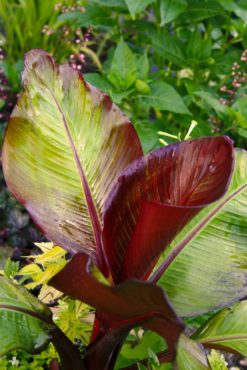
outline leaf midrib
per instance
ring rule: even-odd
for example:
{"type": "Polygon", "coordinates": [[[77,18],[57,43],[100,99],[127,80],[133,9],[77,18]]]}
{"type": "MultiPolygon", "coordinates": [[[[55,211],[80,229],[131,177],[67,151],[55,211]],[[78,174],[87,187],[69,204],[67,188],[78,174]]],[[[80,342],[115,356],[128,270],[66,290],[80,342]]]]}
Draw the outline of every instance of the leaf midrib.
{"type": "Polygon", "coordinates": [[[46,87],[51,95],[56,105],[58,110],[61,115],[63,123],[69,142],[78,171],[83,191],[85,195],[86,203],[89,213],[93,229],[93,232],[95,240],[96,248],[98,251],[97,257],[101,260],[103,257],[103,249],[101,244],[101,238],[102,230],[98,214],[93,198],[92,199],[90,188],[83,169],[78,153],[71,134],[67,120],[63,111],[58,101],[53,93],[50,88],[46,84],[46,87]]]}
{"type": "Polygon", "coordinates": [[[217,342],[237,341],[240,340],[247,340],[247,334],[235,334],[231,335],[227,335],[227,336],[222,338],[222,337],[219,336],[206,338],[202,338],[194,339],[198,342],[202,344],[217,342]]]}
{"type": "Polygon", "coordinates": [[[158,281],[176,258],[183,250],[187,244],[191,243],[198,235],[208,224],[216,215],[229,201],[233,199],[247,187],[247,184],[244,184],[241,186],[227,197],[223,199],[219,205],[215,207],[198,223],[196,227],[185,236],[171,252],[168,256],[160,266],[154,273],[149,280],[154,283],[158,281]]]}
{"type": "Polygon", "coordinates": [[[31,310],[27,308],[10,305],[1,304],[0,307],[0,311],[2,310],[15,312],[24,314],[32,317],[46,323],[47,324],[55,326],[53,322],[52,323],[52,319],[45,315],[42,315],[42,314],[31,310]]]}

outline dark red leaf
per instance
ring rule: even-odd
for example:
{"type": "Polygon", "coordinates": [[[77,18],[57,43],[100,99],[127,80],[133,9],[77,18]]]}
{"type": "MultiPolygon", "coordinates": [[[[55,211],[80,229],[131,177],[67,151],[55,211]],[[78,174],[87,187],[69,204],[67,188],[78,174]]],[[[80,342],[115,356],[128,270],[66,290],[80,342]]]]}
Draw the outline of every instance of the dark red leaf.
{"type": "Polygon", "coordinates": [[[118,283],[130,278],[145,278],[153,267],[161,253],[188,221],[205,206],[221,197],[227,189],[232,171],[233,163],[233,148],[232,141],[225,137],[199,139],[173,144],[154,151],[138,160],[125,169],[109,196],[104,209],[104,222],[103,235],[104,245],[114,281],[118,283]]]}
{"type": "Polygon", "coordinates": [[[98,317],[101,319],[101,325],[106,327],[100,332],[99,338],[110,330],[119,329],[121,333],[129,332],[130,328],[138,325],[142,325],[155,331],[166,339],[169,349],[174,353],[177,339],[183,327],[183,323],[176,315],[166,297],[163,290],[159,287],[149,283],[136,280],[129,280],[119,285],[113,286],[108,286],[103,284],[98,281],[89,273],[90,261],[86,255],[82,254],[77,254],[67,266],[50,281],[50,284],[57,289],[74,298],[82,301],[96,308],[98,317]]]}

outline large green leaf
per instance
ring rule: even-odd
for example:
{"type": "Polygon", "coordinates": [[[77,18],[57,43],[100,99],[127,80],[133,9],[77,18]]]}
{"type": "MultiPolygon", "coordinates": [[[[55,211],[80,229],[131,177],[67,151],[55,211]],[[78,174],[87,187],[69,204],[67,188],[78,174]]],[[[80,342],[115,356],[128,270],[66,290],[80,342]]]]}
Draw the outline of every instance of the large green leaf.
{"type": "Polygon", "coordinates": [[[140,95],[144,103],[152,107],[162,110],[166,110],[174,112],[180,114],[190,114],[190,113],[183,100],[176,90],[170,85],[162,81],[155,81],[150,84],[150,94],[140,95]]]}
{"type": "Polygon", "coordinates": [[[211,318],[193,335],[193,339],[201,343],[206,346],[211,346],[218,345],[226,350],[232,351],[230,350],[236,351],[242,355],[247,356],[247,301],[242,301],[237,303],[230,308],[226,308],[217,313],[211,318]]]}
{"type": "Polygon", "coordinates": [[[203,348],[199,344],[192,340],[188,338],[183,334],[181,334],[178,344],[177,349],[177,356],[175,368],[177,370],[208,370],[210,369],[206,355],[203,348]]]}
{"type": "Polygon", "coordinates": [[[101,243],[100,239],[102,206],[109,193],[114,182],[125,167],[142,154],[140,143],[136,133],[126,116],[111,102],[108,96],[84,82],[81,74],[66,65],[58,66],[48,54],[40,50],[33,50],[27,54],[23,79],[25,90],[19,100],[7,129],[3,150],[3,165],[5,177],[10,190],[25,206],[36,222],[43,230],[49,239],[71,251],[84,251],[95,256],[98,248],[98,262],[102,266],[101,243]]]}
{"type": "Polygon", "coordinates": [[[171,245],[166,254],[167,259],[161,265],[155,273],[157,279],[159,273],[164,273],[158,282],[164,288],[177,312],[181,315],[192,315],[206,312],[233,302],[247,295],[246,279],[247,275],[247,213],[247,152],[243,150],[236,150],[235,167],[233,177],[228,191],[223,198],[205,209],[188,224],[171,245]]]}
{"type": "Polygon", "coordinates": [[[51,313],[49,309],[39,301],[24,288],[16,285],[9,280],[3,277],[0,277],[0,344],[0,356],[12,350],[19,348],[23,349],[30,353],[34,353],[39,351],[49,342],[51,338],[48,330],[51,325],[51,313]]]}

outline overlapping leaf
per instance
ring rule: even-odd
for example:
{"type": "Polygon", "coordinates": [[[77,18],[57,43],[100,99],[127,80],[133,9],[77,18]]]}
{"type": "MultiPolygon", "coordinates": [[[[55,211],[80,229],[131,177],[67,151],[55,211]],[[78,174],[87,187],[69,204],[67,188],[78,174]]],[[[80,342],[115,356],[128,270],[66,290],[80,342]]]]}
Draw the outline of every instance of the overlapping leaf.
{"type": "MultiPolygon", "coordinates": [[[[103,284],[94,278],[89,272],[90,266],[90,262],[87,255],[77,254],[67,266],[50,281],[50,284],[59,290],[72,297],[80,300],[96,308],[96,312],[101,318],[101,325],[106,322],[104,330],[106,336],[109,330],[110,339],[112,329],[119,329],[120,337],[124,337],[133,326],[143,325],[147,328],[156,332],[166,339],[169,350],[174,354],[176,342],[180,333],[183,328],[183,324],[176,315],[166,298],[162,289],[155,285],[137,280],[129,280],[119,285],[111,286],[103,284]]],[[[103,342],[107,344],[107,336],[103,342]]],[[[105,355],[103,350],[102,355],[105,355]]]]}
{"type": "Polygon", "coordinates": [[[160,254],[187,222],[207,204],[216,200],[226,191],[232,169],[232,143],[227,137],[220,138],[205,138],[178,143],[156,150],[129,166],[122,174],[108,199],[104,212],[104,226],[103,235],[105,247],[113,277],[117,283],[131,277],[144,278],[150,271],[160,254]]]}
{"type": "Polygon", "coordinates": [[[46,53],[40,50],[33,50],[27,54],[25,62],[25,71],[23,75],[24,92],[20,98],[14,111],[6,133],[3,151],[3,165],[5,177],[9,188],[12,192],[26,207],[35,221],[51,240],[71,251],[85,251],[94,255],[97,245],[98,251],[98,263],[103,265],[100,241],[102,206],[114,182],[120,173],[126,166],[142,154],[139,140],[132,126],[118,108],[112,104],[107,96],[84,82],[81,75],[67,65],[57,66],[51,57],[46,53]]]}
{"type": "Polygon", "coordinates": [[[202,313],[230,303],[246,296],[247,292],[246,282],[247,272],[246,248],[247,242],[247,153],[243,150],[236,150],[234,174],[228,191],[224,197],[214,204],[208,207],[192,220],[178,236],[166,252],[167,261],[162,265],[170,266],[158,282],[164,288],[176,310],[180,315],[192,315],[202,313]]]}
{"type": "Polygon", "coordinates": [[[187,370],[191,369],[196,370],[210,370],[210,366],[209,366],[207,358],[203,348],[199,344],[185,336],[186,335],[181,334],[178,344],[177,355],[177,359],[175,367],[175,370],[187,370]]]}
{"type": "Polygon", "coordinates": [[[51,338],[49,334],[49,327],[51,327],[51,311],[34,297],[23,287],[15,285],[9,280],[3,277],[0,277],[0,344],[0,356],[12,350],[20,348],[30,353],[34,353],[40,351],[44,346],[48,344],[51,338]]]}
{"type": "Polygon", "coordinates": [[[235,351],[243,355],[243,356],[247,356],[247,301],[242,301],[237,303],[230,308],[226,308],[217,313],[211,318],[193,335],[193,339],[206,346],[214,347],[214,346],[231,352],[235,351]]]}

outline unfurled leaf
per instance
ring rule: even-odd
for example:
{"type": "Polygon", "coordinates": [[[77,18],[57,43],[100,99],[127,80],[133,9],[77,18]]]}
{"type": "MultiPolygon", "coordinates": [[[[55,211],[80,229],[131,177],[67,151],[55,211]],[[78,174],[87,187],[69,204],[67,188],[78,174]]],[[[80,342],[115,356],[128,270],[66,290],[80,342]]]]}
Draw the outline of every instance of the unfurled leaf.
{"type": "Polygon", "coordinates": [[[108,199],[104,211],[104,220],[103,239],[112,275],[116,283],[129,278],[143,278],[150,272],[161,253],[188,221],[209,203],[215,201],[224,194],[227,188],[232,170],[232,142],[226,137],[212,138],[199,139],[173,144],[153,151],[131,165],[123,172],[108,199]]]}
{"type": "Polygon", "coordinates": [[[0,277],[0,344],[0,356],[14,349],[23,349],[30,353],[38,352],[47,345],[51,338],[49,334],[49,329],[52,325],[50,310],[33,296],[23,287],[16,285],[6,278],[0,277]]]}
{"type": "Polygon", "coordinates": [[[167,260],[163,264],[163,268],[166,264],[165,270],[170,266],[158,283],[164,288],[176,310],[181,315],[197,315],[231,303],[247,295],[246,279],[247,275],[247,260],[246,256],[247,234],[247,152],[243,150],[235,150],[235,167],[230,186],[225,196],[212,205],[206,208],[187,225],[171,245],[166,253],[167,260]]]}
{"type": "Polygon", "coordinates": [[[124,168],[142,154],[139,140],[132,126],[128,120],[106,95],[84,82],[80,73],[66,65],[58,66],[48,54],[40,50],[33,50],[26,55],[23,83],[25,90],[18,102],[7,129],[3,151],[3,166],[6,180],[10,190],[27,209],[37,224],[52,241],[72,252],[85,251],[97,260],[103,270],[104,258],[101,248],[101,230],[102,206],[111,189],[112,185],[124,168]]]}
{"type": "Polygon", "coordinates": [[[166,110],[180,114],[191,114],[183,101],[183,100],[174,88],[170,85],[162,81],[156,81],[149,84],[150,92],[146,94],[140,95],[138,96],[142,98],[144,104],[147,104],[148,106],[162,110],[166,110]]]}
{"type": "Polygon", "coordinates": [[[209,347],[214,347],[222,349],[230,352],[235,351],[246,357],[247,355],[247,301],[242,301],[233,305],[232,307],[223,309],[217,313],[211,318],[200,328],[197,331],[193,336],[193,339],[202,344],[209,347]]]}
{"type": "Polygon", "coordinates": [[[161,0],[160,4],[160,8],[161,26],[162,26],[172,21],[180,14],[184,12],[188,5],[186,0],[161,0]]]}
{"type": "Polygon", "coordinates": [[[175,370],[210,370],[211,368],[208,363],[207,357],[205,352],[202,346],[187,337],[183,334],[181,334],[178,344],[175,370]]]}
{"type": "Polygon", "coordinates": [[[107,77],[114,86],[121,90],[127,89],[133,84],[137,77],[136,66],[135,56],[127,45],[122,38],[121,39],[115,51],[112,62],[110,71],[107,77]]]}
{"type": "Polygon", "coordinates": [[[133,19],[135,19],[136,14],[137,14],[143,11],[147,8],[147,6],[154,2],[154,0],[125,0],[126,4],[133,19]]]}

